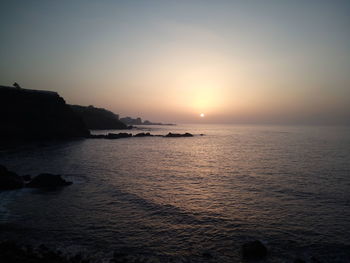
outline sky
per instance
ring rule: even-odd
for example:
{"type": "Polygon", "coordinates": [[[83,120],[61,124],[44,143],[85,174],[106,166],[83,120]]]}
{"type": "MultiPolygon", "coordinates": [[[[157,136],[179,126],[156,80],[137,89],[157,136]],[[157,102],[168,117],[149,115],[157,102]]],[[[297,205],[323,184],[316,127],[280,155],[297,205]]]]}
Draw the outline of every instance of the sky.
{"type": "Polygon", "coordinates": [[[70,104],[90,105],[106,108],[123,116],[140,117],[154,121],[186,123],[319,124],[329,125],[350,124],[350,1],[297,0],[293,1],[283,0],[206,1],[188,0],[134,0],[122,1],[110,0],[82,1],[0,0],[0,58],[0,85],[10,85],[15,81],[25,88],[57,91],[70,104]],[[199,117],[202,112],[206,117],[199,117]]]}

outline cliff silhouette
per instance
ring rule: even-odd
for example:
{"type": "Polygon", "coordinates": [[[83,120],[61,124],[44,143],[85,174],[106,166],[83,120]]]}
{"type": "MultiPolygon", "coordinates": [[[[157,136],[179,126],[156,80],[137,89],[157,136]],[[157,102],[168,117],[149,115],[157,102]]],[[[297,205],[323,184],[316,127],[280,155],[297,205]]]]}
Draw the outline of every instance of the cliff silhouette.
{"type": "Polygon", "coordinates": [[[74,113],[70,106],[66,104],[64,99],[55,92],[38,90],[22,89],[18,84],[14,87],[0,86],[0,139],[31,140],[40,139],[60,139],[78,137],[87,137],[90,133],[82,119],[74,113]]]}
{"type": "Polygon", "coordinates": [[[94,130],[113,129],[128,129],[127,125],[120,121],[118,115],[112,112],[102,108],[98,108],[91,106],[71,105],[72,110],[80,117],[81,117],[88,129],[94,130]]]}
{"type": "Polygon", "coordinates": [[[152,122],[148,120],[143,121],[140,117],[134,118],[128,116],[126,117],[120,118],[120,121],[126,124],[127,125],[156,125],[171,126],[175,126],[175,124],[167,123],[156,122],[152,122]]]}

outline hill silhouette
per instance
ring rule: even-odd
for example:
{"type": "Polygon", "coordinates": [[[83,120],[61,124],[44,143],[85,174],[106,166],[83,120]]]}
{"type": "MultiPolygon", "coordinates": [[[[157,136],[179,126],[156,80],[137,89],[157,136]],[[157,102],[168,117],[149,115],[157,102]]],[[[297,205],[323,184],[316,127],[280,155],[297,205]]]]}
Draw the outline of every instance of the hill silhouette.
{"type": "Polygon", "coordinates": [[[97,108],[93,106],[70,105],[73,111],[80,117],[81,117],[88,129],[94,130],[113,129],[128,129],[127,125],[120,121],[118,115],[112,112],[102,108],[97,108]]]}
{"type": "Polygon", "coordinates": [[[64,99],[55,92],[37,90],[23,89],[18,84],[16,87],[0,86],[0,135],[1,139],[26,139],[54,139],[78,137],[87,137],[90,133],[82,119],[74,113],[72,109],[66,104],[64,99]]]}

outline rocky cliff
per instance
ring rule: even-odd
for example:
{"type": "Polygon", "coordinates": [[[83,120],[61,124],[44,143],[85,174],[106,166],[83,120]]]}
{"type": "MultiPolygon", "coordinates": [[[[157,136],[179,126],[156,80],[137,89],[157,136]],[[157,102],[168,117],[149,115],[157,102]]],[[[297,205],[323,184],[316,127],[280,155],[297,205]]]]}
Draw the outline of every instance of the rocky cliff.
{"type": "Polygon", "coordinates": [[[84,137],[90,134],[82,119],[74,113],[72,109],[65,103],[64,99],[55,92],[24,89],[17,87],[0,86],[0,140],[9,139],[56,139],[78,137],[84,137]]]}
{"type": "Polygon", "coordinates": [[[102,108],[98,108],[91,106],[87,106],[71,105],[72,110],[80,117],[82,118],[88,129],[94,130],[113,129],[127,129],[127,127],[124,123],[119,120],[118,115],[117,115],[112,112],[102,108]]]}

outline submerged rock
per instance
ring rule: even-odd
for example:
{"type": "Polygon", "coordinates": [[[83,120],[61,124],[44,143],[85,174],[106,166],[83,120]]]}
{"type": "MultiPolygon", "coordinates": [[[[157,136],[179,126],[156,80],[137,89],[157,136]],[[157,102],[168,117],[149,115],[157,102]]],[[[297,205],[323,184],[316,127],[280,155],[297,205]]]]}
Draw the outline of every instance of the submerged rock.
{"type": "Polygon", "coordinates": [[[193,136],[192,134],[187,132],[183,134],[175,133],[173,133],[169,132],[168,134],[163,137],[193,137],[193,136]]]}
{"type": "Polygon", "coordinates": [[[242,249],[242,255],[244,259],[251,260],[259,260],[265,258],[267,255],[267,249],[260,241],[256,240],[257,241],[253,241],[243,244],[242,249]]]}
{"type": "Polygon", "coordinates": [[[15,173],[7,170],[8,169],[4,166],[0,165],[0,190],[10,190],[22,188],[24,185],[24,183],[22,177],[21,177],[15,173]]]}
{"type": "Polygon", "coordinates": [[[46,173],[42,173],[44,174],[40,174],[32,179],[27,185],[27,187],[34,188],[53,188],[71,185],[73,183],[68,181],[67,181],[62,178],[61,175],[57,175],[46,173]]]}

